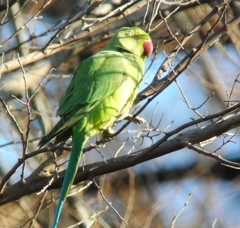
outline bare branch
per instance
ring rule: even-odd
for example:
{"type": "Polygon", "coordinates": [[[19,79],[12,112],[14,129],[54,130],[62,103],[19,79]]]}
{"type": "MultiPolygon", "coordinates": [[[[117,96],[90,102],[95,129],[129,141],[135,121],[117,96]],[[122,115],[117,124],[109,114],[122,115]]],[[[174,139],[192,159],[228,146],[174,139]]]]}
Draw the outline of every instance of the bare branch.
{"type": "MultiPolygon", "coordinates": [[[[203,128],[198,128],[185,131],[168,140],[160,140],[153,145],[147,148],[131,153],[131,154],[109,159],[105,162],[98,162],[80,167],[77,174],[74,182],[75,184],[105,174],[113,172],[137,165],[138,164],[170,153],[181,149],[187,146],[196,144],[218,135],[220,135],[236,127],[240,126],[240,113],[235,115],[230,115],[218,120],[218,121],[203,128]],[[185,144],[186,141],[189,144],[185,144]]],[[[51,179],[55,172],[55,160],[53,156],[51,156],[34,171],[30,176],[25,179],[25,183],[19,182],[11,186],[5,188],[4,192],[0,196],[0,206],[8,202],[18,199],[27,194],[38,192],[42,189],[42,186],[46,186],[51,179]],[[20,189],[17,193],[15,190],[16,188],[20,189]]],[[[65,170],[59,173],[59,178],[54,180],[53,184],[48,189],[60,188],[65,174],[65,170]]],[[[178,130],[171,134],[171,135],[175,134],[191,125],[204,120],[200,119],[197,122],[197,120],[179,127],[178,130]]],[[[224,158],[218,157],[223,162],[226,164],[232,164],[236,167],[236,164],[229,161],[224,162],[224,158]]],[[[210,157],[216,158],[217,156],[207,153],[203,154],[210,157]]],[[[63,156],[62,152],[56,151],[57,156],[63,156]]]]}
{"type": "MultiPolygon", "coordinates": [[[[45,58],[58,52],[69,48],[69,46],[97,31],[100,30],[108,25],[113,23],[122,18],[123,18],[122,11],[127,16],[138,10],[147,4],[147,1],[140,1],[134,4],[132,2],[124,4],[121,8],[114,11],[110,13],[106,16],[97,20],[91,24],[82,28],[81,32],[73,37],[68,39],[59,41],[59,43],[50,45],[43,51],[36,51],[29,54],[20,58],[23,66],[34,62],[41,59],[45,58]]],[[[15,60],[15,59],[0,65],[1,73],[3,73],[11,71],[19,67],[18,60],[15,60]]]]}
{"type": "Polygon", "coordinates": [[[195,187],[191,193],[189,193],[189,194],[186,201],[185,202],[183,206],[179,212],[178,212],[176,216],[175,215],[172,221],[171,227],[169,228],[173,228],[175,227],[175,223],[176,221],[183,211],[187,206],[191,197],[192,197],[195,192],[196,192],[197,188],[195,187]]]}
{"type": "Polygon", "coordinates": [[[97,183],[93,178],[92,180],[93,182],[98,189],[100,193],[104,200],[108,205],[117,215],[127,226],[128,224],[124,219],[119,213],[112,205],[106,198],[103,193],[101,189],[97,183]]]}
{"type": "Polygon", "coordinates": [[[166,88],[186,69],[190,66],[195,59],[196,59],[214,43],[218,41],[220,37],[227,33],[227,31],[232,29],[240,23],[240,17],[239,15],[232,19],[231,21],[224,25],[194,49],[184,58],[179,63],[171,72],[169,72],[167,76],[159,80],[161,74],[166,71],[167,67],[180,49],[204,24],[208,22],[210,18],[220,11],[226,7],[225,3],[220,4],[222,5],[217,6],[197,25],[185,36],[181,43],[181,46],[177,45],[174,49],[161,65],[158,69],[155,75],[153,80],[147,88],[140,92],[134,102],[134,105],[138,104],[141,101],[145,99],[151,95],[156,93],[160,93],[166,88]]]}

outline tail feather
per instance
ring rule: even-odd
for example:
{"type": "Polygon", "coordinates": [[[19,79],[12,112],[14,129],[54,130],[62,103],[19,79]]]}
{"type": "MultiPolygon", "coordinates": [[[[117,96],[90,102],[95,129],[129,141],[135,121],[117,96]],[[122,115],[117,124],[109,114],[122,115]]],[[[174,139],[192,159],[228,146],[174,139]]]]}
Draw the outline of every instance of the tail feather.
{"type": "Polygon", "coordinates": [[[78,169],[78,165],[82,155],[82,151],[85,144],[88,139],[88,137],[84,129],[79,130],[79,124],[73,126],[73,132],[72,149],[68,166],[65,175],[60,195],[58,204],[55,215],[54,222],[52,227],[55,228],[57,227],[58,222],[64,202],[70,189],[73,182],[78,169]]]}

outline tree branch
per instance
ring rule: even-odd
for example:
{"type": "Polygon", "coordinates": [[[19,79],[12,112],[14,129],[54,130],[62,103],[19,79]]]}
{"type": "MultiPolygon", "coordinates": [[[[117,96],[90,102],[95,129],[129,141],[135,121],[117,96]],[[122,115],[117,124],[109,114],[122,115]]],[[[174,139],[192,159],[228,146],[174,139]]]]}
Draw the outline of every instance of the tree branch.
{"type": "MultiPolygon", "coordinates": [[[[240,126],[240,113],[236,114],[232,114],[228,115],[214,123],[212,123],[203,128],[196,128],[179,133],[173,138],[163,142],[158,146],[158,142],[147,148],[135,152],[131,154],[109,159],[108,160],[89,164],[83,167],[79,167],[74,183],[75,184],[83,181],[90,180],[95,177],[127,168],[131,167],[144,162],[176,151],[182,149],[187,145],[182,142],[187,142],[192,145],[209,139],[217,135],[220,135],[236,127],[240,126]]],[[[6,188],[2,194],[0,194],[0,205],[2,205],[22,197],[29,194],[38,192],[42,190],[43,186],[47,186],[52,179],[56,176],[55,164],[55,160],[53,156],[50,161],[49,158],[33,172],[30,176],[26,178],[24,183],[20,181],[13,185],[6,188]],[[17,188],[19,191],[15,192],[17,188]]],[[[63,171],[58,174],[59,177],[52,182],[52,184],[46,189],[51,189],[60,188],[66,171],[63,171]]],[[[240,167],[240,164],[236,163],[234,167],[240,167]]],[[[56,156],[62,153],[57,151],[56,156]]],[[[221,163],[224,164],[224,159],[221,159],[221,163]]],[[[229,166],[229,160],[225,163],[229,166]]],[[[208,156],[207,152],[205,155],[208,156]]]]}
{"type": "MultiPolygon", "coordinates": [[[[70,38],[61,40],[56,44],[52,44],[47,47],[44,50],[40,51],[36,51],[29,54],[25,56],[20,57],[20,60],[23,66],[34,62],[41,59],[45,58],[58,52],[64,50],[68,49],[69,47],[78,41],[87,37],[91,34],[104,28],[110,24],[111,24],[123,18],[122,11],[127,16],[137,11],[146,5],[148,1],[144,0],[143,0],[136,3],[134,2],[127,3],[121,7],[110,13],[106,16],[102,18],[98,19],[89,25],[84,27],[83,28],[78,34],[70,38]]],[[[11,71],[20,67],[18,61],[18,59],[14,59],[12,60],[2,64],[0,64],[0,72],[3,73],[11,71]]]]}
{"type": "MultiPolygon", "coordinates": [[[[134,105],[138,104],[139,102],[156,93],[160,93],[167,87],[185,70],[204,52],[211,46],[221,38],[221,37],[240,23],[240,15],[238,15],[229,22],[224,25],[210,36],[204,41],[195,48],[185,57],[180,61],[174,69],[169,72],[167,76],[166,76],[159,81],[159,77],[168,66],[176,54],[179,50],[179,45],[175,48],[161,65],[158,70],[152,82],[142,91],[138,95],[134,102],[134,105]]],[[[191,30],[181,43],[182,46],[198,30],[216,13],[225,6],[223,5],[217,7],[199,23],[196,27],[191,30]]]]}

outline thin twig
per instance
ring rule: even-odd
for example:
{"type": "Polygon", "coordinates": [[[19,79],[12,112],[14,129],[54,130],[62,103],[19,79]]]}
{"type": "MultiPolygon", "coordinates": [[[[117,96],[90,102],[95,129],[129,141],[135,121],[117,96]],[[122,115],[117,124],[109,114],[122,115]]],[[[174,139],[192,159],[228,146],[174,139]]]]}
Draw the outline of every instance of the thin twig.
{"type": "Polygon", "coordinates": [[[29,228],[33,227],[34,223],[34,222],[37,218],[43,206],[44,201],[47,195],[48,191],[45,191],[42,197],[38,206],[37,205],[37,210],[34,216],[31,220],[30,223],[29,228]]]}
{"type": "Polygon", "coordinates": [[[185,95],[183,90],[177,80],[175,80],[175,82],[177,85],[183,97],[183,99],[189,109],[193,110],[198,116],[202,118],[204,115],[203,115],[197,111],[198,109],[202,107],[202,106],[206,104],[206,102],[210,100],[210,98],[214,95],[214,91],[212,94],[213,95],[208,96],[206,100],[201,104],[199,106],[195,108],[192,107],[189,103],[185,95]]]}
{"type": "Polygon", "coordinates": [[[29,25],[32,21],[36,19],[39,14],[51,3],[51,0],[45,0],[41,7],[40,8],[36,13],[35,15],[34,15],[22,26],[12,35],[7,39],[1,43],[0,48],[7,44],[10,40],[11,40],[21,31],[29,25]]]}
{"type": "Polygon", "coordinates": [[[101,195],[104,200],[108,205],[117,215],[127,226],[128,224],[124,219],[119,213],[112,205],[106,198],[103,193],[101,189],[97,183],[94,178],[92,180],[95,185],[98,189],[101,195]]]}
{"type": "MultiPolygon", "coordinates": [[[[134,197],[136,192],[135,185],[135,175],[132,170],[128,169],[129,177],[129,191],[127,207],[126,214],[125,212],[124,219],[125,221],[129,221],[129,219],[131,215],[133,209],[135,197],[134,197]]],[[[120,228],[125,228],[126,226],[125,222],[121,224],[120,228]]]]}
{"type": "Polygon", "coordinates": [[[177,214],[173,219],[170,227],[173,228],[175,227],[175,223],[178,218],[187,206],[189,202],[190,199],[196,191],[197,189],[197,187],[194,187],[193,191],[190,193],[189,194],[186,201],[185,202],[183,206],[177,214]]]}
{"type": "Polygon", "coordinates": [[[240,169],[240,163],[234,162],[228,160],[223,158],[222,156],[215,153],[212,153],[208,152],[205,150],[195,145],[193,145],[190,143],[186,141],[182,141],[181,144],[185,146],[197,152],[206,156],[211,157],[221,162],[221,164],[229,167],[230,166],[235,169],[240,169]]]}

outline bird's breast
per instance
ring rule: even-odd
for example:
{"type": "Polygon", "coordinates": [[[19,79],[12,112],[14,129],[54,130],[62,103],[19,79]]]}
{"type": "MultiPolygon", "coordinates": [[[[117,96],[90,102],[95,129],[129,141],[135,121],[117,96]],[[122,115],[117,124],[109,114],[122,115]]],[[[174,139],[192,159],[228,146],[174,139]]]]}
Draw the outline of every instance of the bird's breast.
{"type": "Polygon", "coordinates": [[[121,84],[115,92],[108,96],[95,107],[91,111],[88,115],[88,127],[91,135],[95,135],[113,124],[119,114],[128,113],[137,94],[139,86],[142,76],[142,72],[138,71],[133,77],[126,74],[125,78],[121,84]]]}

